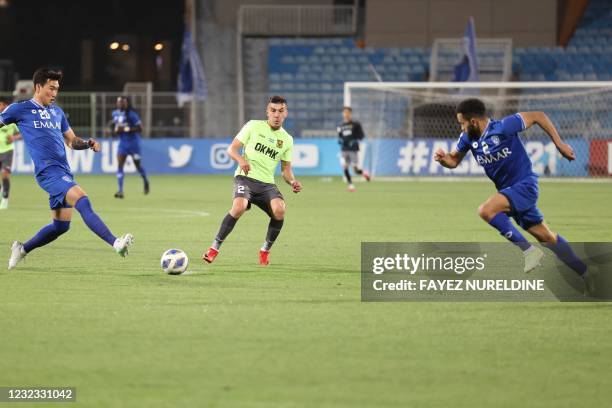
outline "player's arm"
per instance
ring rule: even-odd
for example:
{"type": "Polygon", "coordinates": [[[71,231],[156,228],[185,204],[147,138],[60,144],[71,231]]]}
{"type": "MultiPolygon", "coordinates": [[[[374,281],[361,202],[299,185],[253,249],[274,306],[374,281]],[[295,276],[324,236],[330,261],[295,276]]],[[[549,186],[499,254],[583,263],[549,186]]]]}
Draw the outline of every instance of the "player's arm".
{"type": "Polygon", "coordinates": [[[123,126],[117,126],[117,133],[142,133],[142,123],[140,120],[140,116],[132,110],[127,113],[127,124],[123,126]]]}
{"type": "Polygon", "coordinates": [[[341,126],[338,126],[337,129],[338,138],[337,140],[339,145],[342,145],[343,143],[343,137],[342,130],[341,126]]]}
{"type": "Polygon", "coordinates": [[[238,138],[234,138],[227,150],[231,158],[238,163],[239,166],[246,176],[250,170],[250,166],[248,162],[244,156],[240,154],[240,152],[244,145],[238,138]]]}
{"type": "Polygon", "coordinates": [[[356,122],[354,127],[353,132],[356,139],[360,141],[364,139],[365,137],[365,133],[364,135],[363,129],[360,123],[358,122],[356,122]]]}
{"type": "Polygon", "coordinates": [[[296,180],[292,170],[291,161],[285,161],[281,160],[281,172],[282,176],[286,183],[290,185],[294,193],[298,193],[302,190],[302,186],[300,182],[296,180]]]}
{"type": "Polygon", "coordinates": [[[439,148],[434,154],[434,159],[438,162],[444,167],[452,169],[457,167],[461,162],[467,153],[465,152],[458,151],[454,149],[449,153],[446,153],[443,149],[439,148]]]}
{"type": "Polygon", "coordinates": [[[11,104],[2,111],[0,111],[0,128],[11,125],[13,123],[18,123],[18,109],[16,104],[11,104]]]}
{"type": "Polygon", "coordinates": [[[91,148],[93,151],[98,152],[100,151],[100,144],[94,139],[89,139],[85,140],[75,135],[74,131],[70,127],[68,130],[63,133],[64,138],[67,145],[74,150],[83,150],[91,148]]]}
{"type": "Polygon", "coordinates": [[[142,133],[142,127],[141,123],[138,123],[138,124],[130,128],[130,133],[142,133]]]}
{"type": "Polygon", "coordinates": [[[131,110],[128,114],[128,123],[130,123],[130,126],[129,133],[142,133],[142,123],[140,117],[135,111],[131,110]]]}
{"type": "Polygon", "coordinates": [[[12,143],[17,140],[21,140],[22,138],[21,133],[17,130],[16,132],[11,135],[7,136],[7,143],[12,143]]]}
{"type": "Polygon", "coordinates": [[[137,122],[139,123],[129,126],[120,126],[117,133],[125,132],[126,133],[141,133],[142,131],[142,127],[141,122],[137,122]]]}
{"type": "Polygon", "coordinates": [[[536,111],[529,112],[522,112],[518,113],[523,120],[526,129],[536,124],[547,133],[563,157],[571,161],[575,159],[575,154],[571,146],[561,140],[561,138],[555,126],[550,119],[544,112],[536,111]]]}
{"type": "Polygon", "coordinates": [[[110,132],[110,137],[118,135],[117,128],[113,119],[112,119],[107,122],[107,127],[110,132]]]}
{"type": "Polygon", "coordinates": [[[116,135],[120,133],[140,133],[142,132],[142,128],[141,124],[137,124],[139,125],[131,126],[118,126],[115,131],[114,134],[116,135]]]}

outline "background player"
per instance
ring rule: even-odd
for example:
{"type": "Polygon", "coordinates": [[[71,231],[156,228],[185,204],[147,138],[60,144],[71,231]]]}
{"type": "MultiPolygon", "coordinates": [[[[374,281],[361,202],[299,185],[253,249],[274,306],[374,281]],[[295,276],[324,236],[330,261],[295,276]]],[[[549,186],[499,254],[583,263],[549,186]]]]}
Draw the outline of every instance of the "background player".
{"type": "Polygon", "coordinates": [[[343,122],[337,128],[339,143],[341,147],[341,165],[344,171],[344,174],[348,184],[348,190],[353,193],[355,190],[349,169],[351,165],[356,174],[363,175],[366,180],[370,182],[370,177],[367,171],[363,170],[359,167],[358,156],[360,148],[359,142],[365,137],[361,124],[357,121],[352,120],[352,108],[348,107],[343,107],[343,122]]]}
{"type": "Polygon", "coordinates": [[[593,280],[589,278],[586,265],[577,258],[569,244],[561,235],[551,231],[544,222],[543,215],[537,207],[538,191],[537,175],[532,171],[532,164],[517,133],[537,124],[548,134],[562,156],[571,161],[575,159],[573,149],[561,140],[556,128],[544,112],[521,112],[504,118],[500,121],[487,117],[485,105],[481,100],[473,98],[462,101],[456,109],[457,118],[462,130],[456,147],[448,154],[441,149],[435,152],[434,159],[446,168],[455,168],[470,150],[487,175],[494,182],[498,192],[485,201],[478,209],[478,214],[502,235],[522,249],[525,256],[525,272],[532,270],[538,265],[543,255],[542,251],[529,243],[519,231],[514,227],[507,214],[511,215],[518,224],[555,253],[557,257],[582,277],[588,290],[592,290],[593,280]]]}
{"type": "Polygon", "coordinates": [[[12,246],[8,269],[12,269],[29,253],[34,249],[48,244],[69,230],[73,207],[80,213],[87,226],[102,239],[110,245],[122,256],[126,256],[132,241],[131,233],[118,238],[113,235],[104,223],[93,210],[87,194],[74,180],[67,161],[65,144],[75,150],[84,150],[89,148],[96,152],[100,151],[100,144],[93,139],[84,140],[76,136],[70,127],[62,109],[54,104],[59,89],[60,73],[45,68],[35,71],[33,78],[35,92],[32,99],[10,105],[0,115],[0,126],[16,123],[21,131],[22,136],[34,163],[36,180],[40,187],[48,193],[52,219],[52,223],[42,228],[37,234],[24,244],[15,240],[12,246]]]}
{"type": "MultiPolygon", "coordinates": [[[[14,149],[14,141],[20,139],[21,137],[19,130],[15,124],[11,124],[0,128],[0,168],[2,180],[1,191],[2,189],[2,197],[0,201],[0,210],[7,209],[9,204],[10,182],[10,176],[13,159],[14,149]]],[[[0,112],[4,111],[11,102],[10,100],[2,98],[0,101],[0,112]]]]}
{"type": "Polygon", "coordinates": [[[270,220],[264,244],[260,251],[259,260],[261,265],[269,265],[269,252],[280,232],[284,222],[285,208],[284,199],[275,183],[274,173],[280,160],[282,176],[294,193],[299,193],[302,188],[302,184],[295,179],[291,165],[293,145],[293,138],[281,127],[288,114],[286,100],[280,96],[272,96],[267,106],[267,121],[259,120],[251,120],[243,127],[228,149],[230,155],[238,164],[235,174],[234,183],[234,196],[232,206],[229,212],[223,220],[218,233],[212,245],[203,256],[203,260],[210,263],[215,259],[222,244],[234,227],[238,219],[254,204],[258,206],[270,216],[270,220]],[[243,156],[239,153],[243,148],[243,156]]]}
{"type": "Polygon", "coordinates": [[[141,120],[138,114],[132,107],[129,98],[125,96],[120,96],[117,100],[117,109],[112,112],[113,129],[112,134],[118,136],[120,140],[117,153],[118,169],[117,174],[118,190],[114,197],[119,198],[124,198],[123,188],[124,182],[124,167],[127,156],[132,156],[135,165],[143,180],[144,186],[144,194],[148,194],[150,190],[149,181],[144,168],[141,163],[141,157],[140,134],[142,130],[141,120]]]}

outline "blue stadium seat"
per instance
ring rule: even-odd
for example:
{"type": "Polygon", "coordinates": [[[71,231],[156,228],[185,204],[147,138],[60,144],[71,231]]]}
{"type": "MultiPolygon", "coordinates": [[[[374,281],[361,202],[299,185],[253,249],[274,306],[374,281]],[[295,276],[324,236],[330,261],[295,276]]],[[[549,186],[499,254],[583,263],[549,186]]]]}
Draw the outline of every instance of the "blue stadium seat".
{"type": "MultiPolygon", "coordinates": [[[[307,128],[319,128],[328,120],[324,113],[335,109],[342,104],[344,81],[376,81],[371,65],[385,81],[423,81],[429,69],[431,49],[420,47],[388,48],[368,47],[361,49],[355,46],[354,38],[273,38],[268,40],[268,58],[267,79],[269,92],[282,92],[295,101],[294,107],[305,112],[305,117],[293,118],[287,127],[297,131],[307,128]]],[[[609,0],[591,0],[579,26],[567,47],[514,47],[512,71],[520,75],[520,80],[539,81],[572,81],[593,80],[608,81],[612,79],[612,13],[609,0]]],[[[397,114],[392,114],[392,126],[400,135],[405,115],[404,108],[398,106],[397,114]]],[[[484,65],[498,56],[499,52],[481,51],[478,56],[484,65]]],[[[456,51],[439,57],[452,64],[457,60],[456,51]]],[[[257,75],[257,70],[247,69],[247,75],[257,75]]],[[[612,113],[610,120],[612,126],[612,113]]]]}

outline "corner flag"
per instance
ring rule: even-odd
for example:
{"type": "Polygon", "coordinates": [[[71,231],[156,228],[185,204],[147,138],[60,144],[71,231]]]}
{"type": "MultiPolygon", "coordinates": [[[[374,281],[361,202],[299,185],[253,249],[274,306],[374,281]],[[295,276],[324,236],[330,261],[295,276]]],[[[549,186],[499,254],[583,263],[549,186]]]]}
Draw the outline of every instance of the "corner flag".
{"type": "Polygon", "coordinates": [[[454,77],[453,81],[457,82],[474,81],[478,81],[478,63],[476,49],[476,40],[474,20],[473,17],[470,17],[462,39],[462,46],[463,56],[460,62],[454,67],[454,77]]]}
{"type": "Polygon", "coordinates": [[[194,42],[191,35],[189,28],[185,27],[183,42],[181,52],[177,89],[177,102],[179,107],[183,106],[185,102],[195,100],[200,101],[204,101],[207,95],[207,91],[203,67],[194,42]]]}

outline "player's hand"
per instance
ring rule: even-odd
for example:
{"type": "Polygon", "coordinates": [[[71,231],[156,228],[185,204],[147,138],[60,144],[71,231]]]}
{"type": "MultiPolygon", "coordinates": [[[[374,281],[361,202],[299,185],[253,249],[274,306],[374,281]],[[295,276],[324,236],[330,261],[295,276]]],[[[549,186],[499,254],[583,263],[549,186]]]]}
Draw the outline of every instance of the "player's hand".
{"type": "Polygon", "coordinates": [[[559,146],[557,146],[558,150],[562,156],[571,161],[575,160],[575,154],[571,146],[568,144],[562,142],[559,146]]]}
{"type": "Polygon", "coordinates": [[[436,150],[433,157],[435,161],[439,162],[446,156],[446,152],[441,148],[438,148],[438,150],[436,150]]]}
{"type": "Polygon", "coordinates": [[[94,139],[89,139],[88,142],[89,148],[95,152],[99,152],[100,150],[100,143],[98,142],[94,139]]]}
{"type": "Polygon", "coordinates": [[[9,135],[8,137],[7,135],[6,142],[8,144],[12,144],[14,140],[13,136],[9,135]]]}
{"type": "Polygon", "coordinates": [[[248,162],[244,159],[242,159],[239,163],[239,165],[245,176],[248,175],[248,174],[250,170],[250,166],[248,162]]]}
{"type": "Polygon", "coordinates": [[[299,181],[295,180],[292,183],[291,181],[291,186],[293,193],[299,193],[302,189],[302,185],[299,181]]]}

